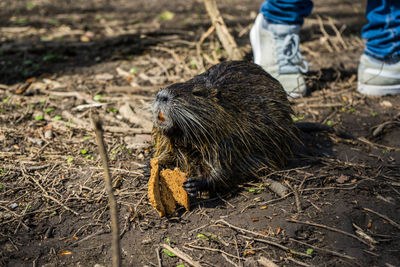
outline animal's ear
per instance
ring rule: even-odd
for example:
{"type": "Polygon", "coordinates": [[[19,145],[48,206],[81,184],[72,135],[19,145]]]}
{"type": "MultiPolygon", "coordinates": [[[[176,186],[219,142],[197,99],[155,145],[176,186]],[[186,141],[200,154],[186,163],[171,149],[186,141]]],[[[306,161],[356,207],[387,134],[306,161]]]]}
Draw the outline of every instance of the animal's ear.
{"type": "Polygon", "coordinates": [[[221,97],[221,91],[216,88],[212,88],[209,93],[210,98],[212,98],[215,102],[219,102],[218,101],[221,97]]]}
{"type": "Polygon", "coordinates": [[[203,86],[195,85],[192,90],[192,94],[195,96],[203,97],[207,97],[209,94],[209,89],[208,91],[207,87],[203,86]]]}

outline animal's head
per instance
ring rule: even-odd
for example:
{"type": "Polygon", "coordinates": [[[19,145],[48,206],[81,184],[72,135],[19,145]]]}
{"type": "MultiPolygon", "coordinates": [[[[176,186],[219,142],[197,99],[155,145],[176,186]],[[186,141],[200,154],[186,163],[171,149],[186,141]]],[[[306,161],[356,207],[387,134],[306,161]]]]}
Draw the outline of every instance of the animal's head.
{"type": "Polygon", "coordinates": [[[209,131],[210,127],[214,125],[213,120],[222,109],[218,104],[220,96],[217,89],[207,87],[203,84],[189,83],[177,83],[160,90],[157,94],[152,106],[153,120],[154,126],[164,132],[165,134],[174,133],[190,134],[190,132],[199,132],[209,131]]]}

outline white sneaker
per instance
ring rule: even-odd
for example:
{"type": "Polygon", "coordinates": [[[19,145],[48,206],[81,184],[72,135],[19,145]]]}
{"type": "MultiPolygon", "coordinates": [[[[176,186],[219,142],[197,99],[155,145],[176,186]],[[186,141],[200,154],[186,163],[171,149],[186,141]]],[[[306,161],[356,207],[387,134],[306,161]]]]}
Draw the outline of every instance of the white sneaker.
{"type": "Polygon", "coordinates": [[[360,63],[358,69],[358,91],[363,94],[379,96],[400,94],[400,61],[393,64],[389,64],[364,54],[360,57],[360,63]]]}
{"type": "Polygon", "coordinates": [[[250,32],[250,39],[254,57],[254,63],[258,64],[280,82],[289,96],[296,98],[306,94],[306,87],[304,79],[301,74],[308,72],[308,64],[302,56],[299,49],[299,38],[298,33],[300,29],[301,25],[272,24],[267,22],[260,12],[257,17],[253,26],[250,32]]]}

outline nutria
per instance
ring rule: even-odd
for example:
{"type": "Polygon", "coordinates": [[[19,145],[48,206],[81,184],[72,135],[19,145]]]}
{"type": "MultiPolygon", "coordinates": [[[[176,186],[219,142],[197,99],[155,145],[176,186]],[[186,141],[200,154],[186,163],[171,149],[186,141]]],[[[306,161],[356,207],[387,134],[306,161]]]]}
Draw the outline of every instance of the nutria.
{"type": "Polygon", "coordinates": [[[152,107],[154,121],[153,134],[153,140],[155,148],[154,156],[159,158],[161,165],[173,167],[177,166],[183,171],[187,172],[190,178],[184,184],[185,190],[191,195],[196,195],[198,191],[217,190],[228,188],[252,177],[259,177],[266,171],[283,166],[291,155],[291,146],[299,141],[296,128],[291,117],[292,111],[287,96],[280,83],[260,67],[250,62],[237,61],[219,63],[203,73],[183,83],[177,83],[162,89],[158,92],[152,107]]]}

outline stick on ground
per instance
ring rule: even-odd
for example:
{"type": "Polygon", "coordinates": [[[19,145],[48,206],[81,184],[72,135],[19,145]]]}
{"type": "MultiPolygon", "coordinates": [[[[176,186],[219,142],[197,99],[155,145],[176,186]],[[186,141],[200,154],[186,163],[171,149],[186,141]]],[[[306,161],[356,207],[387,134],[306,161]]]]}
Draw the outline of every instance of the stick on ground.
{"type": "Polygon", "coordinates": [[[161,244],[162,247],[173,253],[178,257],[185,261],[186,262],[190,265],[196,267],[201,267],[202,265],[198,263],[191,259],[188,255],[177,248],[173,248],[170,246],[165,244],[161,244]]]}
{"type": "Polygon", "coordinates": [[[91,116],[94,127],[100,156],[102,160],[103,167],[105,174],[104,178],[105,180],[105,187],[108,195],[110,212],[111,219],[112,239],[112,258],[113,266],[117,267],[121,266],[120,240],[119,238],[118,215],[117,204],[113,192],[111,175],[109,169],[108,158],[105,147],[103,135],[102,123],[98,115],[92,112],[91,116]]]}
{"type": "Polygon", "coordinates": [[[218,37],[227,53],[228,53],[229,59],[234,60],[242,60],[243,56],[236,43],[234,39],[229,32],[227,27],[219,11],[215,0],[204,0],[204,4],[213,24],[215,26],[218,37]]]}

